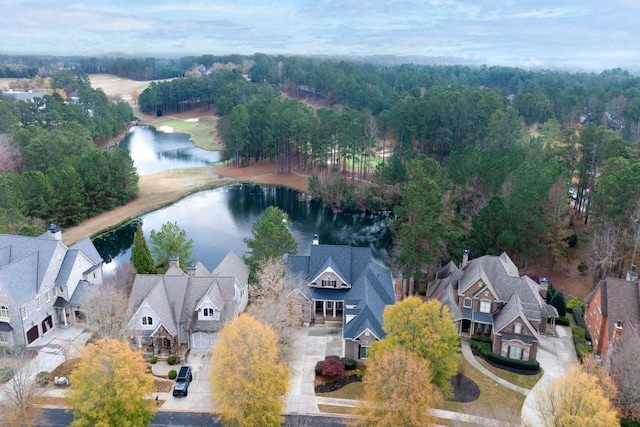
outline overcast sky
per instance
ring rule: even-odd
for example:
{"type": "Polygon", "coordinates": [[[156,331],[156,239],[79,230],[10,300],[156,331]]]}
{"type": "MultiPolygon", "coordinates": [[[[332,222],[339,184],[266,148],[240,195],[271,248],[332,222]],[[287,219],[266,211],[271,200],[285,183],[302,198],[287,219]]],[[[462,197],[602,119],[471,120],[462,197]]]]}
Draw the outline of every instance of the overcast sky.
{"type": "Polygon", "coordinates": [[[99,55],[117,52],[128,54],[156,56],[169,55],[241,53],[352,55],[402,55],[455,58],[464,63],[575,70],[580,69],[599,71],[618,67],[633,71],[640,71],[640,0],[290,0],[203,0],[199,1],[139,0],[0,0],[0,53],[11,54],[99,55]]]}

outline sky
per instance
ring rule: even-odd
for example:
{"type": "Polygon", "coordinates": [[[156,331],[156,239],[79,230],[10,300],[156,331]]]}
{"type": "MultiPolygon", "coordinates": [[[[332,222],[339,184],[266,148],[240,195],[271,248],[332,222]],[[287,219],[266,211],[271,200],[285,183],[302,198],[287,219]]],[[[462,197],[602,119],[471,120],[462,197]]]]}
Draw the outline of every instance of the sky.
{"type": "Polygon", "coordinates": [[[487,64],[533,68],[599,71],[616,68],[640,72],[640,0],[351,0],[173,0],[0,0],[0,54],[40,54],[98,56],[115,53],[138,56],[175,57],[205,54],[220,55],[234,53],[249,55],[258,52],[277,55],[388,55],[437,58],[437,63],[487,64]]]}

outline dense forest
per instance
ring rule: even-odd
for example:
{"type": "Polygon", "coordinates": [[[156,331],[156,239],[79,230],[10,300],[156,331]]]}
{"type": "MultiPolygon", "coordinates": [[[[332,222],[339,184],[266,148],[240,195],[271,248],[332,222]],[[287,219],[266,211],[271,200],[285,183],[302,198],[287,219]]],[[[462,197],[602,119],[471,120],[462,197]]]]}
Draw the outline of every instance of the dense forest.
{"type": "Polygon", "coordinates": [[[138,178],[130,156],[121,149],[105,151],[99,148],[99,144],[121,133],[129,122],[135,118],[130,106],[123,102],[111,102],[101,90],[92,89],[87,76],[66,71],[56,74],[51,78],[52,94],[26,101],[16,101],[0,96],[0,233],[41,234],[44,223],[53,222],[63,225],[71,225],[126,203],[136,196],[138,178]]]}
{"type": "MultiPolygon", "coordinates": [[[[99,72],[137,79],[174,79],[152,83],[138,98],[138,107],[144,112],[157,116],[192,110],[217,115],[229,160],[239,167],[262,161],[275,161],[278,171],[310,175],[310,192],[335,209],[393,210],[395,241],[393,258],[403,272],[419,277],[432,264],[459,257],[464,247],[476,254],[507,252],[523,266],[529,260],[545,260],[550,266],[568,259],[576,246],[589,246],[581,271],[591,273],[594,281],[606,275],[622,276],[638,237],[638,195],[640,184],[638,140],[640,136],[640,79],[618,68],[597,74],[495,67],[444,66],[409,64],[390,66],[381,63],[257,54],[249,56],[191,56],[178,59],[90,58],[65,58],[65,72],[49,72],[55,85],[73,91],[74,81],[68,75],[99,72]],[[588,235],[565,226],[587,221],[591,226],[588,235]]],[[[53,127],[58,120],[23,104],[12,109],[21,123],[36,123],[48,132],[65,132],[53,127]]],[[[108,126],[98,126],[84,114],[82,125],[95,141],[107,134],[108,126]]],[[[48,167],[31,158],[26,147],[21,147],[24,167],[48,167]]],[[[16,146],[22,143],[24,130],[15,133],[16,146]]],[[[37,65],[26,61],[25,69],[37,65]]]]}

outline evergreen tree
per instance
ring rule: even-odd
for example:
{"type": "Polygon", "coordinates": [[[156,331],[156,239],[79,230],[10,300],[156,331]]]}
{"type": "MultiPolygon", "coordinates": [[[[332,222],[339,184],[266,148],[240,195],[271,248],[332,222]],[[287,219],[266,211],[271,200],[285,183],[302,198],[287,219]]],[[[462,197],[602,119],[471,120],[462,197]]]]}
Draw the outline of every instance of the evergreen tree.
{"type": "Polygon", "coordinates": [[[143,233],[141,224],[138,223],[134,237],[133,246],[132,248],[131,259],[138,273],[143,274],[152,274],[156,273],[154,261],[143,233]]]}

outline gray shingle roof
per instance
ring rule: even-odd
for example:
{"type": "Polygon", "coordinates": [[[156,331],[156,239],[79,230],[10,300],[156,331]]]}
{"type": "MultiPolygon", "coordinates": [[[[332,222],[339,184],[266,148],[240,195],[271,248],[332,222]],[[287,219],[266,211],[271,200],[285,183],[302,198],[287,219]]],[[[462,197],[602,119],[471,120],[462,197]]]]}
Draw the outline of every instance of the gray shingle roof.
{"type": "Polygon", "coordinates": [[[522,303],[517,293],[514,293],[505,306],[497,313],[493,317],[493,334],[500,334],[504,328],[516,319],[520,319],[539,342],[540,337],[537,331],[530,322],[527,317],[522,306],[522,303]]]}
{"type": "Polygon", "coordinates": [[[389,270],[374,259],[370,248],[359,248],[341,245],[312,245],[309,256],[293,255],[287,255],[287,269],[294,274],[300,274],[312,280],[322,273],[326,268],[330,267],[352,287],[345,289],[334,289],[312,288],[305,286],[305,290],[301,289],[304,295],[314,300],[329,300],[345,302],[343,335],[344,339],[355,339],[367,329],[379,338],[383,338],[385,334],[382,328],[382,314],[386,306],[395,304],[395,297],[392,278],[389,270]],[[346,304],[356,306],[348,310],[346,304]],[[349,322],[345,321],[350,318],[349,322]]]}
{"type": "Polygon", "coordinates": [[[603,316],[607,316],[608,320],[609,336],[613,336],[613,329],[617,321],[636,323],[640,321],[640,283],[629,281],[622,279],[608,277],[598,283],[596,289],[586,298],[585,303],[589,303],[598,290],[602,293],[601,298],[601,309],[603,316]]]}

